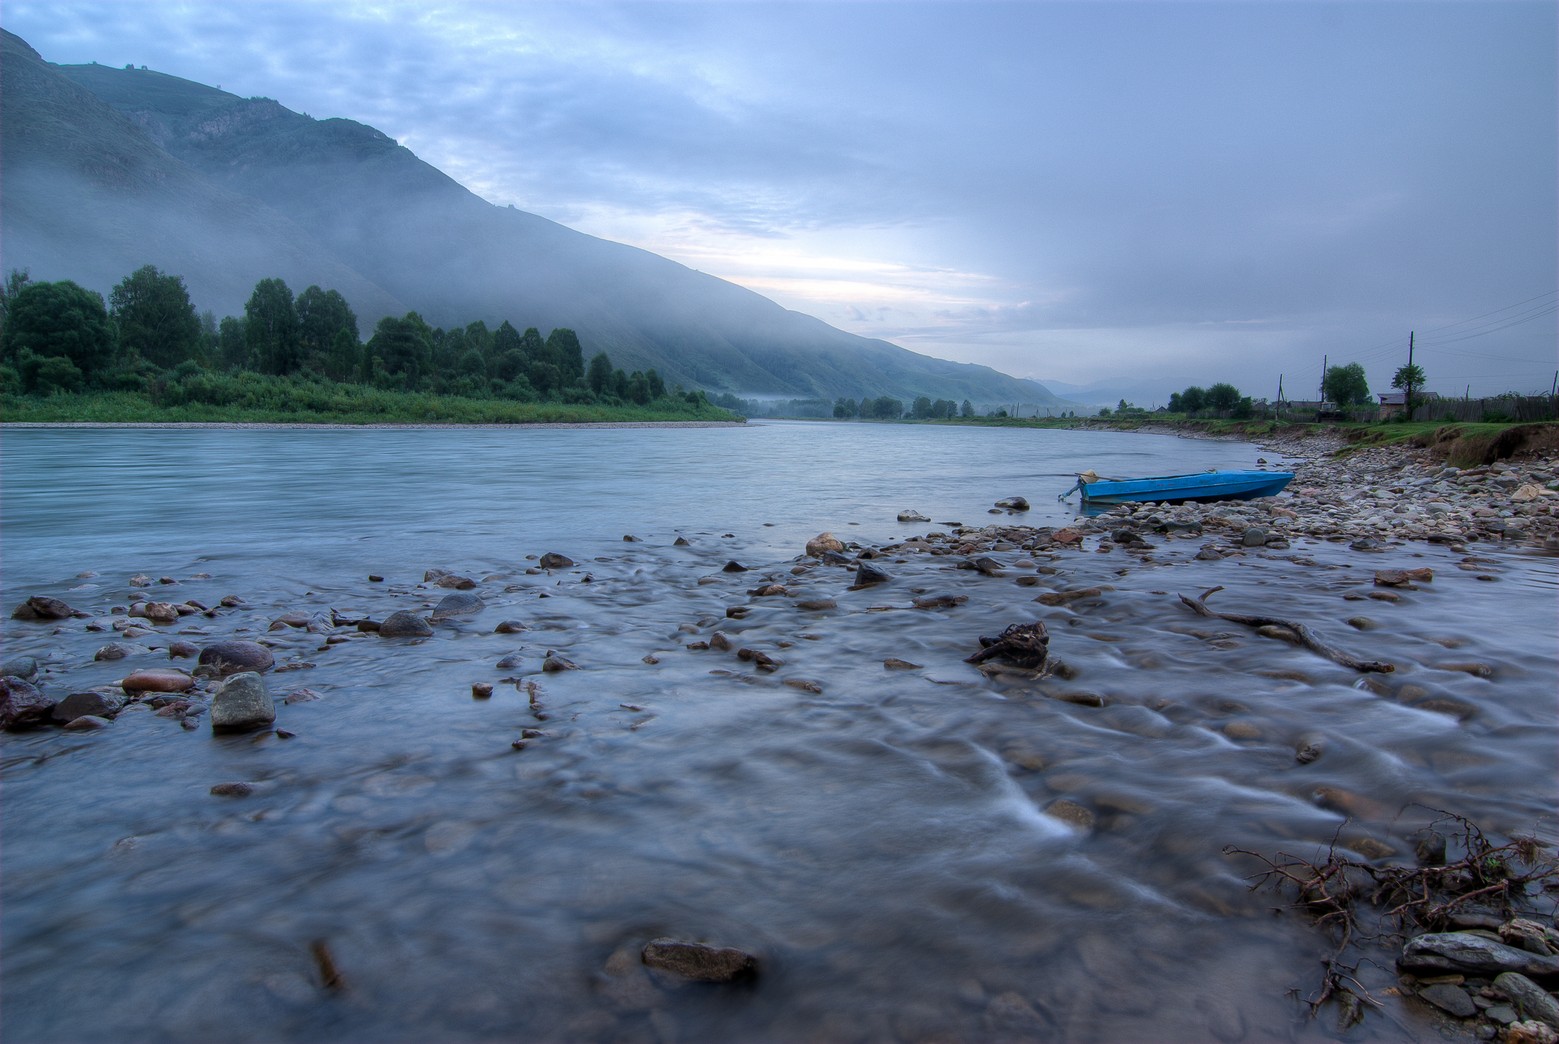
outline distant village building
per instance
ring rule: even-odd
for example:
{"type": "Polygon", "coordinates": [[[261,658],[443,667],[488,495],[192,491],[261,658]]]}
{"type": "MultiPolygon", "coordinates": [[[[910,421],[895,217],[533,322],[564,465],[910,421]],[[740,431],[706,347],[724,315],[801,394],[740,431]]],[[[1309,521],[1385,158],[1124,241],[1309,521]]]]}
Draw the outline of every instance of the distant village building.
{"type": "MultiPolygon", "coordinates": [[[[1380,420],[1384,422],[1406,413],[1406,393],[1402,391],[1377,393],[1380,403],[1380,420]]],[[[1425,407],[1440,397],[1437,393],[1420,391],[1415,396],[1417,408],[1425,407]]]]}

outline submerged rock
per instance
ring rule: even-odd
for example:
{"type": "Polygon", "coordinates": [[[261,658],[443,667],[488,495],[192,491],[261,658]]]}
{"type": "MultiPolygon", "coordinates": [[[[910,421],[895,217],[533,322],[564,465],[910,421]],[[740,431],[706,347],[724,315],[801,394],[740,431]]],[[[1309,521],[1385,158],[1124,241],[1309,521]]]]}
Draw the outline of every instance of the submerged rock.
{"type": "Polygon", "coordinates": [[[462,591],[445,596],[432,611],[432,620],[436,622],[463,615],[473,614],[485,609],[486,604],[479,596],[462,591]]]}
{"type": "Polygon", "coordinates": [[[758,970],[758,962],[755,956],[742,950],[668,938],[658,938],[647,944],[642,953],[642,961],[646,965],[688,980],[706,982],[728,982],[755,976],[758,970]]]}
{"type": "Polygon", "coordinates": [[[126,703],[126,697],[121,694],[93,691],[71,693],[56,704],[51,713],[52,719],[61,724],[68,723],[82,716],[90,715],[105,719],[111,719],[116,716],[126,703]]]}
{"type": "Polygon", "coordinates": [[[868,562],[862,562],[858,564],[855,580],[854,587],[859,588],[885,583],[891,580],[892,576],[884,569],[868,562]]]}
{"type": "Polygon", "coordinates": [[[539,567],[545,570],[568,568],[576,564],[573,560],[564,555],[553,552],[549,552],[542,555],[539,560],[539,567]]]}

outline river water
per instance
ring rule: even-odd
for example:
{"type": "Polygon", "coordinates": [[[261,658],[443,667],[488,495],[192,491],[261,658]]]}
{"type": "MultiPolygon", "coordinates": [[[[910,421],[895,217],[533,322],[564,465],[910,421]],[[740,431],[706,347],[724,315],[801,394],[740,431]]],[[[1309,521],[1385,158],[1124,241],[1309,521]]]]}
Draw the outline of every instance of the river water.
{"type": "MultiPolygon", "coordinates": [[[[57,697],[168,662],[169,640],[263,639],[275,647],[278,731],[226,737],[140,711],[94,733],[41,731],[0,736],[0,1035],[6,1040],[1325,1040],[1341,1035],[1334,1017],[1305,1018],[1327,944],[1278,894],[1249,890],[1255,864],[1225,848],[1313,856],[1334,844],[1372,857],[1410,859],[1415,835],[1441,808],[1471,817],[1490,832],[1555,838],[1559,572],[1552,557],[1411,545],[1372,555],[1317,541],[1210,562],[1193,557],[1204,540],[1155,539],[1153,554],[997,551],[1002,577],[957,568],[957,556],[887,555],[890,583],[856,590],[842,566],[792,572],[806,539],[824,530],[871,548],[960,524],[1064,525],[1073,509],[1054,500],[1079,470],[1148,475],[1255,464],[1256,447],[1141,434],[767,422],[739,428],[535,430],[6,430],[0,442],[0,568],[5,610],[38,593],[64,599],[96,620],[4,624],[4,656],[45,659],[44,690],[57,697]],[[436,567],[474,578],[487,608],[415,641],[269,627],[285,610],[381,619],[397,609],[430,610],[447,592],[422,581],[436,567]],[[649,977],[637,954],[660,935],[739,947],[759,956],[759,977],[740,987],[674,986],[649,977]],[[1218,585],[1214,607],[1298,619],[1358,656],[1395,663],[1395,673],[1365,678],[1303,649],[1188,612],[1175,597],[1218,585]],[[964,662],[986,634],[1039,619],[1070,678],[987,677],[964,662]],[[163,628],[125,661],[92,660],[116,634],[94,630],[138,596],[215,605],[228,594],[244,604],[163,628]],[[1435,578],[1391,602],[1369,599],[1375,569],[1426,566],[1435,578]],[[990,515],[994,500],[1018,494],[1035,505],[1025,516],[990,515]],[[1035,594],[1081,587],[1098,594],[1048,607],[1035,594]],[[912,609],[928,593],[967,596],[955,609],[912,609]],[[579,564],[541,573],[534,558],[550,550],[579,564]],[[344,985],[326,989],[317,955],[327,950],[344,985]],[[213,784],[253,782],[249,797],[213,797],[213,784]],[[772,672],[737,657],[740,647],[780,660],[772,672]],[[734,651],[687,649],[720,631],[734,651]],[[549,650],[581,669],[543,673],[549,650]],[[901,525],[902,508],[935,520],[901,525]],[[787,596],[750,594],[772,580],[787,596]],[[303,687],[318,700],[280,704],[303,687]]],[[[1383,1008],[1345,1038],[1408,1041],[1436,1031],[1421,1008],[1383,993],[1383,1008]]],[[[1376,992],[1393,982],[1389,963],[1359,974],[1376,992]]]]}

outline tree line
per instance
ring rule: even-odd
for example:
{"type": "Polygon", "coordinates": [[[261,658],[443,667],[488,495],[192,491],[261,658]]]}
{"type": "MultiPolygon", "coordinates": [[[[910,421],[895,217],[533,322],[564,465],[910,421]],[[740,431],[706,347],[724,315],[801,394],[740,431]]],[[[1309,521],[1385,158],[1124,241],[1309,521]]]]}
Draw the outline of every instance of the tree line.
{"type": "Polygon", "coordinates": [[[239,317],[197,313],[182,278],[145,264],[103,296],[71,281],[36,282],[25,271],[13,270],[0,288],[0,387],[34,396],[96,390],[153,391],[187,401],[211,401],[220,394],[221,375],[252,373],[360,384],[384,390],[536,402],[641,406],[673,395],[695,403],[704,393],[669,389],[655,370],[626,373],[600,351],[587,361],[572,329],[556,328],[544,339],[534,326],[521,332],[506,319],[494,330],[480,320],[448,329],[432,327],[416,312],[381,318],[367,342],[361,341],[358,319],[341,293],[311,285],[295,296],[282,278],[260,279],[239,317]]]}

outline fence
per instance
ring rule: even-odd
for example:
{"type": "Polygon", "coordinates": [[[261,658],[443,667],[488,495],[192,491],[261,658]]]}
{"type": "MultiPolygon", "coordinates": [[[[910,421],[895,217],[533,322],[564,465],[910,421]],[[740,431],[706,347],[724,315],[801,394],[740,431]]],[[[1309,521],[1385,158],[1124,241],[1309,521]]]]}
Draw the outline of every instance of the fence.
{"type": "Polygon", "coordinates": [[[1559,396],[1544,395],[1534,396],[1513,396],[1473,399],[1439,398],[1420,403],[1415,410],[1415,417],[1424,420],[1444,420],[1473,422],[1494,421],[1534,422],[1559,419],[1559,396]]]}

